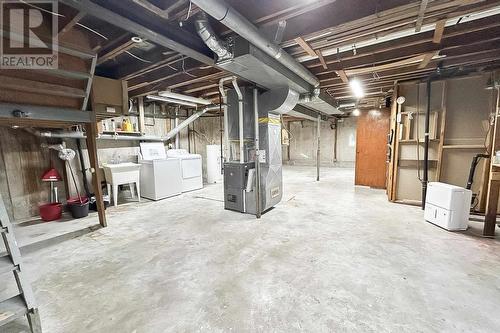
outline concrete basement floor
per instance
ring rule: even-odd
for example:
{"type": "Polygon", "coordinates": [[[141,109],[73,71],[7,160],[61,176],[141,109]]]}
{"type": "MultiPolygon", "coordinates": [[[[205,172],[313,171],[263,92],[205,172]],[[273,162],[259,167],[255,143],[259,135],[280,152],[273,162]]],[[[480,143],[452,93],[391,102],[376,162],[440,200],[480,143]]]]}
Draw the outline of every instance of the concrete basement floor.
{"type": "MultiPolygon", "coordinates": [[[[258,220],[251,216],[223,210],[221,184],[211,185],[202,190],[162,201],[120,206],[108,211],[109,227],[29,254],[25,258],[25,268],[32,274],[34,288],[39,305],[44,332],[252,332],[329,332],[334,331],[385,332],[500,332],[500,317],[497,313],[500,305],[500,241],[475,237],[470,233],[451,233],[424,222],[420,208],[388,203],[384,191],[353,186],[353,171],[349,169],[322,169],[322,182],[315,182],[315,169],[306,167],[285,167],[285,194],[283,202],[258,220]]],[[[25,321],[16,321],[4,333],[28,331],[25,321]]]]}

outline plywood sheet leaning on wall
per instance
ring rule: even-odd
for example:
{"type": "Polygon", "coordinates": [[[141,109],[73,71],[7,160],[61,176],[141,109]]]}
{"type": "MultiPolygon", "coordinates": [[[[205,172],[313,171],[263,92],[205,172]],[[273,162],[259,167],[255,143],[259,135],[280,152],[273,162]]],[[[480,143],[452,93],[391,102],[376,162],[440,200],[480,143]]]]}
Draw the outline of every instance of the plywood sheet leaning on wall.
{"type": "MultiPolygon", "coordinates": [[[[22,221],[38,215],[38,205],[49,200],[50,188],[48,184],[44,184],[40,179],[42,175],[51,165],[52,158],[52,165],[62,174],[63,165],[54,153],[47,150],[43,150],[39,145],[45,141],[28,133],[23,132],[21,129],[13,129],[5,127],[0,127],[0,163],[0,181],[0,190],[4,198],[9,199],[5,200],[10,214],[14,221],[22,221]]],[[[65,197],[65,193],[63,183],[56,184],[59,190],[59,198],[65,197]]]]}
{"type": "MultiPolygon", "coordinates": [[[[473,156],[479,153],[486,153],[485,145],[487,141],[490,114],[493,107],[493,95],[490,90],[485,89],[490,74],[484,74],[432,81],[431,102],[431,119],[429,153],[429,181],[440,181],[459,186],[466,187],[470,166],[473,156]]],[[[404,96],[406,100],[402,107],[401,133],[397,138],[400,149],[398,162],[399,166],[394,175],[396,182],[395,200],[399,202],[421,204],[421,183],[419,179],[419,170],[423,165],[423,147],[424,135],[423,120],[425,116],[427,94],[425,83],[411,82],[399,85],[399,96],[404,96]]],[[[474,179],[473,192],[478,195],[477,209],[485,205],[480,204],[485,163],[484,159],[477,167],[474,179]]]]}

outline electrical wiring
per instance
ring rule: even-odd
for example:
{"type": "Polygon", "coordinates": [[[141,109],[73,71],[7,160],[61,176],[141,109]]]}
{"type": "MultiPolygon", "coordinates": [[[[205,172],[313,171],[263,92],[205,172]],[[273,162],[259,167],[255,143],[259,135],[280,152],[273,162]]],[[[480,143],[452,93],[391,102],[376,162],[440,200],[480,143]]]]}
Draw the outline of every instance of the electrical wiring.
{"type": "Polygon", "coordinates": [[[192,0],[191,2],[190,0],[189,5],[186,17],[184,21],[188,20],[189,19],[192,8],[192,0]]]}
{"type": "Polygon", "coordinates": [[[188,74],[186,75],[190,76],[194,78],[196,78],[198,77],[190,73],[185,70],[185,57],[183,57],[182,60],[182,69],[183,73],[188,74]]]}
{"type": "Polygon", "coordinates": [[[88,30],[89,31],[106,40],[109,40],[109,38],[108,38],[102,34],[95,30],[83,24],[79,23],[75,24],[83,28],[88,30]]]}
{"type": "Polygon", "coordinates": [[[124,52],[136,59],[142,62],[147,63],[152,63],[152,61],[147,60],[135,55],[132,53],[128,51],[126,51],[124,52]]]}
{"type": "Polygon", "coordinates": [[[31,3],[29,3],[23,0],[21,0],[19,1],[33,8],[35,8],[39,10],[50,14],[54,16],[63,17],[67,17],[63,15],[62,14],[53,12],[43,8],[35,5],[31,3]]]}

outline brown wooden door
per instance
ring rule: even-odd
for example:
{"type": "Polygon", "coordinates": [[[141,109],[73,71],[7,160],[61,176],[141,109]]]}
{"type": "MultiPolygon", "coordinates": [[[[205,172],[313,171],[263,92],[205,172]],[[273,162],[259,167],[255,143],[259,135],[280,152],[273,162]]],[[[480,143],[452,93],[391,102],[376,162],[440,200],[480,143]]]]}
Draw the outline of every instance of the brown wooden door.
{"type": "Polygon", "coordinates": [[[355,185],[362,185],[377,188],[386,188],[387,166],[386,160],[387,158],[387,136],[389,132],[390,124],[390,111],[387,109],[379,109],[381,110],[363,111],[359,117],[357,124],[355,181],[355,185]]]}

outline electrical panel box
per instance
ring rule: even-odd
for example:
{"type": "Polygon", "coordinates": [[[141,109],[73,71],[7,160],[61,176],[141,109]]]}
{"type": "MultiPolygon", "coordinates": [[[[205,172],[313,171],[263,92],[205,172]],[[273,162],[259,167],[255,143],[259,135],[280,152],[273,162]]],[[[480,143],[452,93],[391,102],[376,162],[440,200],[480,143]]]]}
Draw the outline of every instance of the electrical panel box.
{"type": "Polygon", "coordinates": [[[425,220],[429,222],[451,231],[462,230],[466,230],[468,226],[468,222],[470,215],[470,211],[472,196],[472,192],[464,188],[448,184],[436,182],[432,182],[428,184],[424,216],[425,220]]]}

